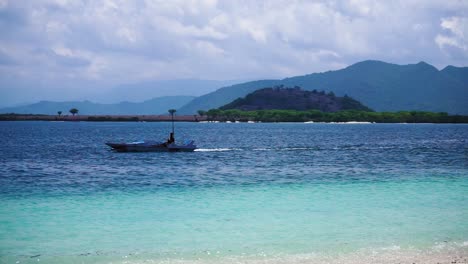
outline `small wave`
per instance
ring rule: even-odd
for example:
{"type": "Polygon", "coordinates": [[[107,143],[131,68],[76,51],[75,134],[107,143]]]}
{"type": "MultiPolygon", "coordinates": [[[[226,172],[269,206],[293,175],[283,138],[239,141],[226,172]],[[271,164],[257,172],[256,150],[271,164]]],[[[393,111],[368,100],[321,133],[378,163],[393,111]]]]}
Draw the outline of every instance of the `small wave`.
{"type": "Polygon", "coordinates": [[[254,148],[253,151],[268,151],[273,149],[265,148],[254,148]]]}
{"type": "Polygon", "coordinates": [[[284,147],[280,148],[254,148],[253,151],[288,151],[305,150],[318,150],[318,148],[316,147],[284,147]]]}
{"type": "MultiPolygon", "coordinates": [[[[386,249],[374,250],[372,249],[347,252],[338,252],[323,253],[317,252],[297,254],[288,254],[282,253],[270,254],[263,252],[259,252],[256,254],[223,255],[221,251],[212,251],[206,250],[202,252],[194,254],[193,258],[190,257],[186,258],[176,252],[169,252],[165,254],[159,255],[144,252],[132,253],[124,253],[114,252],[107,254],[97,253],[83,253],[72,258],[86,258],[86,260],[94,262],[107,262],[112,259],[112,263],[125,263],[129,264],[146,263],[167,263],[190,264],[211,264],[218,263],[235,264],[239,263],[252,264],[266,264],[289,263],[293,264],[312,263],[320,264],[337,263],[347,263],[351,264],[372,263],[392,264],[399,263],[466,263],[467,252],[459,249],[445,250],[441,251],[409,249],[402,249],[397,246],[386,249]]],[[[41,256],[41,262],[49,260],[58,260],[62,262],[69,262],[69,256],[47,256],[36,255],[34,256],[24,256],[20,258],[21,262],[26,262],[31,258],[37,258],[41,256]]],[[[0,260],[4,260],[1,256],[0,260]]]]}
{"type": "Polygon", "coordinates": [[[303,150],[314,150],[317,148],[309,147],[289,147],[281,149],[287,151],[303,150]]]}
{"type": "Polygon", "coordinates": [[[239,149],[227,148],[214,148],[212,149],[196,149],[193,151],[200,152],[217,152],[232,151],[237,150],[239,149]]]}

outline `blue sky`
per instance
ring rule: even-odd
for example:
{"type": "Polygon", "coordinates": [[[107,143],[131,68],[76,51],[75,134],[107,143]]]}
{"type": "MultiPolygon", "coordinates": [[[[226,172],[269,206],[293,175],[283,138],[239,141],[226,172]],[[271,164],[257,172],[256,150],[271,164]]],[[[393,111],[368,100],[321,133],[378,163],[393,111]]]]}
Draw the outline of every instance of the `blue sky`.
{"type": "Polygon", "coordinates": [[[373,59],[402,64],[425,61],[439,68],[449,65],[468,66],[468,1],[456,0],[410,0],[380,1],[360,0],[338,1],[226,1],[207,0],[137,1],[97,0],[93,1],[49,0],[0,0],[0,102],[2,106],[45,99],[54,100],[93,99],[120,84],[156,80],[184,79],[241,80],[268,78],[280,78],[342,68],[359,61],[373,59]]]}

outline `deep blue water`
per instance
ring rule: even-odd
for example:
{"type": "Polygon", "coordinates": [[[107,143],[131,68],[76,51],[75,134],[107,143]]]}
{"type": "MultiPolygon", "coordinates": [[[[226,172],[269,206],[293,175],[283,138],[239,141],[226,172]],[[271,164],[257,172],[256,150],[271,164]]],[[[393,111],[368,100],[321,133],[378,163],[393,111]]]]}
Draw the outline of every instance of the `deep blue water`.
{"type": "Polygon", "coordinates": [[[193,153],[114,153],[103,143],[107,141],[128,141],[146,139],[164,140],[171,126],[167,123],[90,123],[84,122],[72,123],[36,122],[0,122],[1,163],[0,174],[0,193],[4,196],[55,195],[75,193],[82,194],[113,190],[124,191],[137,191],[141,189],[176,187],[231,185],[303,183],[312,182],[340,182],[402,180],[414,178],[445,177],[465,177],[467,172],[468,125],[444,125],[422,124],[415,125],[397,124],[347,125],[341,124],[215,124],[177,123],[177,139],[190,138],[195,140],[201,151],[193,153]]]}
{"type": "Polygon", "coordinates": [[[103,144],[108,141],[162,140],[168,137],[170,123],[17,122],[0,122],[0,217],[0,255],[9,260],[36,255],[59,258],[58,263],[84,254],[95,255],[99,252],[110,258],[141,251],[152,260],[173,253],[175,258],[195,256],[211,251],[224,256],[239,256],[243,254],[303,254],[335,251],[352,252],[365,248],[395,246],[414,248],[429,248],[440,242],[462,243],[468,240],[468,126],[439,124],[310,124],[288,123],[268,124],[176,123],[176,139],[194,139],[199,149],[192,153],[116,153],[103,144]]]}

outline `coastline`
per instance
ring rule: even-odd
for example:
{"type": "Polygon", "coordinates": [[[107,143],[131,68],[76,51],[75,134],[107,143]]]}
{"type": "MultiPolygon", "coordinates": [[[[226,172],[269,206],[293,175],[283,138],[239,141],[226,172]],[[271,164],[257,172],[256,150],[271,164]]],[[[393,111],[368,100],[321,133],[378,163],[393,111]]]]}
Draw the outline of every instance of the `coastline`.
{"type": "Polygon", "coordinates": [[[393,264],[399,263],[420,264],[464,264],[468,263],[468,242],[461,243],[451,243],[448,245],[437,245],[425,250],[419,249],[402,249],[396,246],[386,248],[366,249],[351,252],[341,253],[325,253],[318,252],[299,254],[276,254],[270,255],[262,253],[251,255],[244,254],[240,255],[222,255],[217,252],[206,251],[191,255],[174,253],[166,253],[162,254],[145,252],[132,252],[128,253],[112,252],[92,252],[61,256],[59,255],[43,255],[39,254],[28,256],[24,255],[20,256],[0,256],[0,261],[7,263],[35,263],[39,262],[48,263],[122,263],[130,264],[137,263],[158,263],[199,264],[214,264],[218,263],[235,264],[243,263],[248,264],[284,264],[289,263],[293,264],[297,263],[304,264],[308,263],[319,264],[351,264],[370,263],[393,264]]]}
{"type": "MultiPolygon", "coordinates": [[[[105,122],[166,122],[171,121],[171,115],[78,115],[74,116],[70,115],[59,116],[55,115],[37,115],[33,114],[29,115],[23,114],[0,114],[0,121],[54,121],[58,122],[65,121],[69,122],[78,121],[105,122]]],[[[191,122],[206,121],[208,118],[194,115],[181,115],[177,116],[174,116],[174,121],[185,122],[191,122]]]]}
{"type": "MultiPolygon", "coordinates": [[[[63,116],[34,114],[0,114],[0,121],[38,121],[61,122],[167,122],[171,121],[171,116],[167,115],[79,115],[73,116],[67,115],[63,116]]],[[[191,115],[178,115],[180,116],[174,116],[174,122],[188,122],[211,123],[276,123],[319,124],[467,124],[468,122],[390,122],[360,121],[353,120],[336,122],[330,121],[331,122],[319,121],[307,121],[303,122],[297,121],[278,121],[274,122],[270,121],[258,121],[244,120],[240,121],[218,120],[209,120],[207,116],[191,115]]]]}

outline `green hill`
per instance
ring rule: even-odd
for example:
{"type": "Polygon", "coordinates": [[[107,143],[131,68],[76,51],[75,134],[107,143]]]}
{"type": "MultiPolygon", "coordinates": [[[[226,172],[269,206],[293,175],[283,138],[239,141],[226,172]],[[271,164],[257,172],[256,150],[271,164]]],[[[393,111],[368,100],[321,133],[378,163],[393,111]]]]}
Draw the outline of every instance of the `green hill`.
{"type": "Polygon", "coordinates": [[[243,98],[239,98],[228,104],[220,107],[221,110],[236,109],[245,111],[264,110],[269,110],[273,109],[280,110],[297,110],[302,111],[314,109],[324,112],[335,112],[345,110],[349,110],[372,111],[372,110],[353,99],[347,96],[341,97],[337,97],[331,92],[327,94],[323,91],[319,92],[315,90],[311,91],[302,90],[298,87],[292,88],[274,87],[276,88],[266,88],[257,90],[243,98]]]}
{"type": "Polygon", "coordinates": [[[416,64],[402,65],[392,64],[379,61],[363,61],[340,70],[294,77],[278,80],[263,80],[244,83],[222,88],[214,92],[198,97],[178,110],[182,114],[194,113],[198,110],[206,110],[219,107],[261,88],[283,85],[288,87],[299,86],[307,90],[324,90],[328,92],[332,91],[338,96],[348,95],[377,111],[391,111],[414,110],[440,112],[446,112],[454,114],[468,114],[468,71],[468,67],[459,67],[449,66],[440,71],[434,67],[424,62],[416,64]]]}

